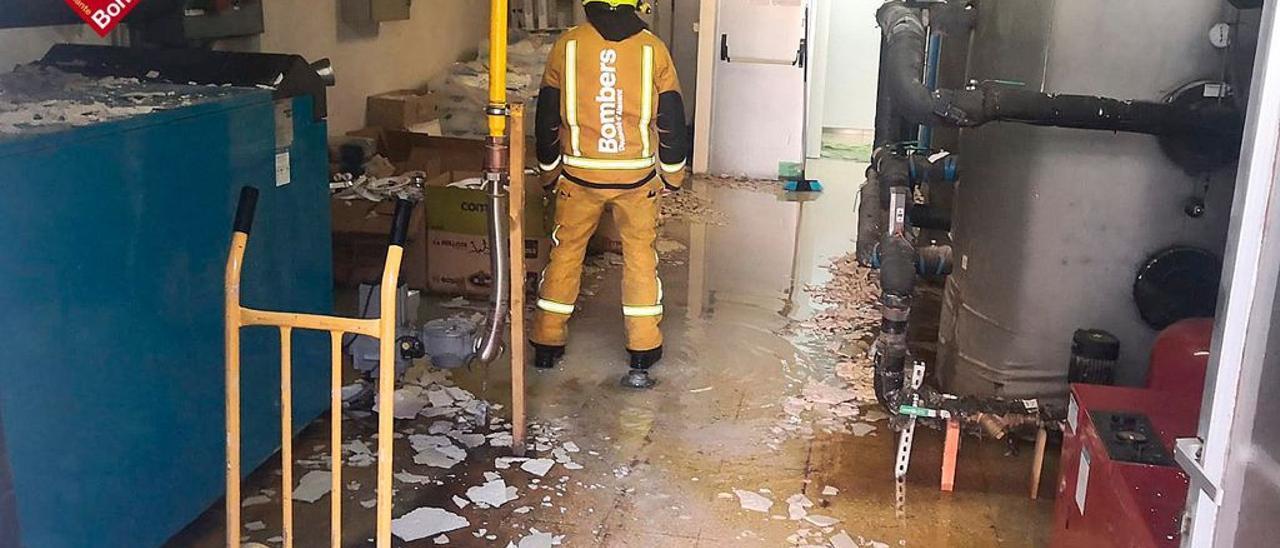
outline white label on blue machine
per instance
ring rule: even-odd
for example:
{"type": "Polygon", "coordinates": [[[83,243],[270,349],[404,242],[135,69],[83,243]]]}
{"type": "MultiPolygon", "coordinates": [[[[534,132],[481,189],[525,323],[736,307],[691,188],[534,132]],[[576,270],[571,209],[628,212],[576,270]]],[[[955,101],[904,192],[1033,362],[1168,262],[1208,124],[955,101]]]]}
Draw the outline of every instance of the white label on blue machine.
{"type": "Polygon", "coordinates": [[[278,152],[275,157],[275,172],[276,186],[278,187],[290,184],[291,180],[290,158],[290,154],[287,150],[282,152],[278,152]]]}

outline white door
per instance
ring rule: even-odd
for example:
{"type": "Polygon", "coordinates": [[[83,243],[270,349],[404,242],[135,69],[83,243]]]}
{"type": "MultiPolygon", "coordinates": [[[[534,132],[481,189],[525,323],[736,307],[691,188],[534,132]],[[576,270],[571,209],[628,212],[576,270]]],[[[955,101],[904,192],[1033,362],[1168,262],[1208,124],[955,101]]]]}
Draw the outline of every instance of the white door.
{"type": "Polygon", "coordinates": [[[805,110],[805,20],[806,2],[802,0],[719,0],[717,28],[719,52],[714,73],[713,110],[709,167],[712,173],[774,178],[778,175],[779,162],[801,162],[803,158],[803,137],[805,110]]]}

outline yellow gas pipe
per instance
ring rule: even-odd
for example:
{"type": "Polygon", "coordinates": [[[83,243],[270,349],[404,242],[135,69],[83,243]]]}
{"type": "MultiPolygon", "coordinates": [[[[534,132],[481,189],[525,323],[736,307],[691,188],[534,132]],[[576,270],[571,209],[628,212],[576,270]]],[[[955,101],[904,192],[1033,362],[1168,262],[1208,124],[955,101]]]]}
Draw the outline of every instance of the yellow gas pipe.
{"type": "Polygon", "coordinates": [[[484,168],[484,187],[489,203],[487,217],[493,279],[490,315],[483,332],[475,344],[475,351],[471,361],[473,365],[486,365],[493,362],[502,352],[506,318],[508,314],[508,299],[510,277],[507,250],[509,244],[507,210],[507,185],[509,181],[509,142],[507,132],[509,110],[506,87],[507,60],[508,0],[491,0],[489,103],[486,108],[490,132],[487,138],[484,168]]]}
{"type": "Polygon", "coordinates": [[[507,49],[509,9],[507,0],[491,0],[491,16],[489,53],[490,57],[489,82],[489,103],[487,112],[488,118],[490,139],[505,139],[507,123],[506,119],[508,106],[506,85],[507,69],[507,49]]]}

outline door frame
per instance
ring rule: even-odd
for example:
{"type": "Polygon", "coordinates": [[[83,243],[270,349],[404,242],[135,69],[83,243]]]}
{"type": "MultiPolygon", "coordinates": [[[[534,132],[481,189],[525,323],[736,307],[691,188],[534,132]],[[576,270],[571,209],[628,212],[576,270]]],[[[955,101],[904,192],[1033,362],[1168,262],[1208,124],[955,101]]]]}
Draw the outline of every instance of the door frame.
{"type": "Polygon", "coordinates": [[[1218,307],[1197,437],[1177,440],[1175,451],[1178,462],[1191,478],[1187,506],[1189,520],[1181,545],[1195,548],[1233,545],[1241,520],[1266,518],[1249,513],[1242,500],[1245,472],[1253,460],[1255,421],[1271,419],[1256,416],[1258,400],[1276,396],[1260,385],[1266,362],[1276,357],[1267,355],[1270,337],[1280,336],[1280,326],[1270,325],[1280,274],[1280,228],[1273,217],[1280,204],[1280,63],[1279,7],[1270,1],[1264,7],[1234,199],[1218,307]]]}
{"type": "Polygon", "coordinates": [[[698,27],[698,61],[694,124],[694,137],[692,159],[694,173],[707,173],[709,167],[711,135],[713,121],[715,67],[717,63],[718,9],[719,0],[700,0],[700,11],[698,27]]]}

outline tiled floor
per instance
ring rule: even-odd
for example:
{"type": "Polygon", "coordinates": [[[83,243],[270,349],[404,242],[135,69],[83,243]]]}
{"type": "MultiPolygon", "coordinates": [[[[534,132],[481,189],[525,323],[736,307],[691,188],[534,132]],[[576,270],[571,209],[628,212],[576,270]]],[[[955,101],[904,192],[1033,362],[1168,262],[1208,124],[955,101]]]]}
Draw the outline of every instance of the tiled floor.
{"type": "MultiPolygon", "coordinates": [[[[1052,500],[1026,498],[1031,450],[1009,457],[1005,443],[966,440],[961,450],[956,492],[939,493],[941,435],[926,429],[916,436],[905,519],[895,517],[892,466],[895,439],[882,421],[873,435],[817,434],[810,439],[794,438],[773,450],[760,442],[779,419],[779,404],[807,379],[828,376],[835,359],[801,348],[780,334],[791,319],[804,317],[809,305],[802,287],[824,281],[823,263],[852,247],[854,199],[864,166],[826,160],[811,170],[828,189],[817,201],[796,202],[774,192],[716,189],[716,206],[729,214],[728,226],[674,224],[665,228],[669,236],[688,244],[691,250],[662,266],[667,298],[667,358],[656,371],[661,383],[650,392],[628,392],[616,385],[625,365],[617,272],[610,273],[595,295],[586,299],[574,323],[569,354],[557,371],[529,373],[530,415],[536,422],[563,427],[563,438],[581,445],[583,470],[550,473],[542,485],[567,475],[566,497],[545,489],[534,490],[520,470],[502,471],[509,484],[517,485],[522,498],[495,510],[456,509],[448,499],[479,483],[501,453],[485,448],[444,477],[445,486],[402,486],[396,496],[396,516],[426,504],[453,510],[469,518],[473,527],[449,534],[452,546],[504,546],[533,528],[565,535],[565,546],[704,547],[791,546],[788,538],[804,527],[786,519],[785,498],[802,492],[818,504],[810,511],[842,520],[821,540],[841,531],[892,546],[1036,546],[1045,544],[1052,500]],[[736,498],[724,498],[735,489],[768,491],[775,504],[769,514],[742,511],[736,498]],[[496,542],[472,536],[480,527],[497,536],[496,542]],[[521,504],[536,508],[525,515],[512,513],[521,504]],[[820,494],[827,485],[840,489],[835,497],[820,494]],[[539,504],[549,494],[551,507],[539,504]]],[[[373,496],[373,467],[344,472],[363,487],[345,494],[345,545],[367,545],[373,530],[373,512],[356,504],[373,496]]],[[[297,546],[328,545],[328,498],[314,504],[296,504],[297,546]]],[[[509,402],[508,364],[454,376],[461,385],[492,402],[509,402]]],[[[220,504],[170,544],[177,546],[217,546],[222,541],[220,504]]],[[[268,528],[249,535],[258,542],[279,534],[278,507],[266,505],[247,508],[245,521],[262,520],[268,528]]],[[[297,440],[299,453],[326,445],[328,425],[322,419],[297,440]]],[[[279,482],[271,463],[248,480],[246,494],[279,482]]],[[[347,430],[369,436],[373,424],[347,420],[347,430]]],[[[1051,457],[1042,491],[1049,497],[1056,471],[1051,457]]],[[[407,446],[395,456],[416,474],[407,446]]],[[[433,546],[428,538],[412,545],[433,546]]]]}

